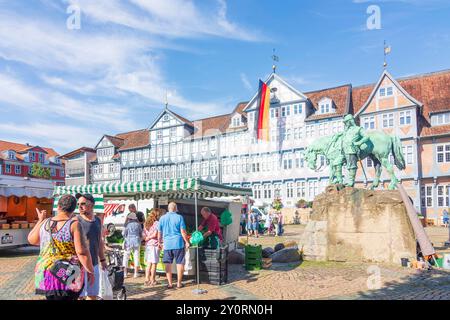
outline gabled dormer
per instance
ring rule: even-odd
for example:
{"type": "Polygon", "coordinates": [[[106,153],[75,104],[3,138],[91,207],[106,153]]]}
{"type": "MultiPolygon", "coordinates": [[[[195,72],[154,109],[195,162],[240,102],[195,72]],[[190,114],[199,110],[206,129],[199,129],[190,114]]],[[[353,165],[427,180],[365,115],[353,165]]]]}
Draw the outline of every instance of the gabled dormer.
{"type": "Polygon", "coordinates": [[[192,122],[185,118],[168,109],[167,105],[166,108],[160,113],[156,119],[149,128],[150,136],[150,143],[154,145],[155,144],[161,144],[166,143],[177,142],[194,133],[194,126],[192,122]]]}
{"type": "Polygon", "coordinates": [[[124,144],[124,140],[123,139],[108,135],[104,135],[97,144],[94,149],[96,149],[97,156],[97,160],[99,163],[102,162],[107,162],[111,161],[116,154],[118,148],[119,148],[124,144]]]}
{"type": "Polygon", "coordinates": [[[396,109],[400,108],[413,107],[421,108],[423,104],[408,93],[394,78],[387,70],[385,70],[374,87],[368,98],[362,106],[355,106],[358,110],[355,115],[357,117],[364,113],[371,113],[396,109]]]}
{"type": "Polygon", "coordinates": [[[327,97],[323,97],[318,103],[318,107],[317,114],[323,115],[327,114],[331,114],[336,113],[336,106],[331,98],[327,97]]]}

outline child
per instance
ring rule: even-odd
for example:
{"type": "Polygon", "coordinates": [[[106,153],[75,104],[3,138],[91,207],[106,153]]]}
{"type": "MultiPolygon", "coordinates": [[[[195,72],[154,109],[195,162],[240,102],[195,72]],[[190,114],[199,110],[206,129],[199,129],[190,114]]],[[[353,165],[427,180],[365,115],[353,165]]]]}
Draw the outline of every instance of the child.
{"type": "Polygon", "coordinates": [[[143,235],[143,239],[145,242],[145,262],[146,266],[145,279],[145,285],[156,285],[156,268],[159,261],[160,252],[159,248],[158,233],[159,218],[165,213],[162,209],[153,209],[147,218],[144,225],[143,235]]]}

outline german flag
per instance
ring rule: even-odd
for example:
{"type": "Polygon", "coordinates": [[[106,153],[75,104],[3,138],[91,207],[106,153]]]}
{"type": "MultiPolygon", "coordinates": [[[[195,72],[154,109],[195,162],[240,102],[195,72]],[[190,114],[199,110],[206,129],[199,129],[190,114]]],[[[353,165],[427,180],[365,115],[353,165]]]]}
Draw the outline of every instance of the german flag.
{"type": "Polygon", "coordinates": [[[264,82],[260,80],[259,83],[259,90],[257,106],[258,106],[256,113],[257,113],[257,140],[269,141],[269,119],[270,97],[270,89],[268,85],[264,82]]]}

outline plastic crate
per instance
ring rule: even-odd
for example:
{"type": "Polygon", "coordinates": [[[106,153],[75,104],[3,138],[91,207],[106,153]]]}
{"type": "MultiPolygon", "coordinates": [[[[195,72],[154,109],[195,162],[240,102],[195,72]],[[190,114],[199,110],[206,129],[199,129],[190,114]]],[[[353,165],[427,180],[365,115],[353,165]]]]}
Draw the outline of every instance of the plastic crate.
{"type": "Polygon", "coordinates": [[[228,265],[225,261],[225,263],[204,263],[200,262],[199,266],[199,270],[201,271],[210,272],[216,272],[227,271],[228,269],[228,265]]]}
{"type": "Polygon", "coordinates": [[[228,281],[228,273],[227,271],[223,271],[221,272],[200,272],[200,281],[215,285],[222,285],[227,283],[228,281]]]}
{"type": "Polygon", "coordinates": [[[199,248],[199,260],[202,261],[214,259],[219,260],[223,260],[227,259],[228,255],[228,246],[224,247],[218,248],[217,249],[199,248]]]}

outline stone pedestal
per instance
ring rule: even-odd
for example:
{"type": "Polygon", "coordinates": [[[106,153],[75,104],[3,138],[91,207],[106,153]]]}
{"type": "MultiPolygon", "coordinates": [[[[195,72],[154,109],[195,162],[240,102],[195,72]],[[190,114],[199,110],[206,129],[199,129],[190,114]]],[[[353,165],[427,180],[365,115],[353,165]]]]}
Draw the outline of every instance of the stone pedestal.
{"type": "Polygon", "coordinates": [[[300,242],[300,247],[303,251],[305,260],[364,262],[372,262],[400,264],[401,258],[415,258],[416,252],[416,243],[414,233],[405,208],[398,191],[390,191],[370,190],[351,188],[344,188],[340,190],[335,186],[329,186],[324,192],[315,198],[311,217],[300,242]]]}

